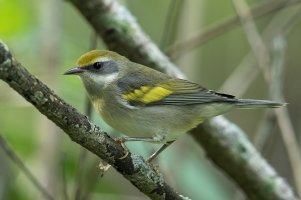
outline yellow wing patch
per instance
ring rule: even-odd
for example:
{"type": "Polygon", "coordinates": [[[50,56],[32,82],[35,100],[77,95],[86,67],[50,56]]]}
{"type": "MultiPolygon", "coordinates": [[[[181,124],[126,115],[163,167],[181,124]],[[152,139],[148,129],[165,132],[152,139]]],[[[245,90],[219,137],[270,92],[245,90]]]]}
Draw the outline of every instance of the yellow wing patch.
{"type": "Polygon", "coordinates": [[[133,91],[122,95],[122,97],[126,100],[133,101],[137,101],[143,103],[150,103],[162,100],[162,99],[171,94],[173,93],[167,85],[158,85],[153,87],[151,86],[143,86],[138,89],[136,89],[133,91]]]}

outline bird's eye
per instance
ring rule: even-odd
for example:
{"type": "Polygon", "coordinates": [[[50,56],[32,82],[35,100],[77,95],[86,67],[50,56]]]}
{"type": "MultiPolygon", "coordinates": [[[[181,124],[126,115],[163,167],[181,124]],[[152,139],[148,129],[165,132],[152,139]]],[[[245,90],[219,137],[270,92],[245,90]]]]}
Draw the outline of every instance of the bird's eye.
{"type": "Polygon", "coordinates": [[[93,65],[94,69],[100,69],[102,67],[102,63],[100,62],[95,62],[93,65]]]}

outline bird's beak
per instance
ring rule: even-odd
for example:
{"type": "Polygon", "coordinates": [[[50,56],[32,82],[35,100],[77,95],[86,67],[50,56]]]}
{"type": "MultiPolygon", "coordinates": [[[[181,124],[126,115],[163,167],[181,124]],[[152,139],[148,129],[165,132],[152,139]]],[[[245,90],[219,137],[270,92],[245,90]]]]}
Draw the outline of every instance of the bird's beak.
{"type": "Polygon", "coordinates": [[[83,73],[85,70],[83,68],[79,67],[75,67],[71,69],[70,69],[63,74],[66,75],[70,75],[83,73]]]}

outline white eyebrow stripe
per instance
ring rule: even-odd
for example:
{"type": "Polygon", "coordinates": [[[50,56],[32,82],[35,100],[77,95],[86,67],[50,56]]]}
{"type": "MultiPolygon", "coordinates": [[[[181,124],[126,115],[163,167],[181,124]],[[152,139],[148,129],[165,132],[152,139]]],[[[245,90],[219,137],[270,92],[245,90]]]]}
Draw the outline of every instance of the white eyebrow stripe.
{"type": "Polygon", "coordinates": [[[94,61],[95,62],[103,62],[109,61],[113,60],[106,57],[101,57],[103,58],[99,58],[94,61]]]}

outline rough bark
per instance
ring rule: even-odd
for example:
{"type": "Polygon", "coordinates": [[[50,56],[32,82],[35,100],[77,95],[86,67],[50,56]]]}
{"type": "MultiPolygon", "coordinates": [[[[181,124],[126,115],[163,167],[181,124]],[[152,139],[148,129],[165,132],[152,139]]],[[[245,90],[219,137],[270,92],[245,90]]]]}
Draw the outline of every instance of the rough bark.
{"type": "Polygon", "coordinates": [[[12,57],[6,45],[0,40],[0,78],[16,91],[39,110],[44,115],[68,134],[71,140],[79,144],[98,156],[111,165],[143,193],[153,199],[182,199],[182,196],[178,195],[164,180],[163,176],[146,163],[141,156],[129,153],[129,155],[124,159],[118,159],[124,155],[123,148],[103,131],[87,119],[87,117],[77,112],[75,108],[72,107],[65,102],[43,83],[25,69],[16,59],[12,57]]]}
{"type": "MultiPolygon", "coordinates": [[[[215,119],[209,120],[192,131],[192,134],[203,147],[207,154],[209,159],[223,170],[245,193],[251,199],[256,199],[295,200],[297,198],[289,185],[285,182],[256,150],[249,140],[245,136],[246,134],[233,123],[227,120],[223,116],[215,119]]],[[[80,12],[84,16],[94,29],[101,37],[110,49],[128,57],[132,60],[154,68],[165,73],[182,78],[185,77],[165,55],[160,51],[142,30],[132,15],[125,7],[114,0],[69,0],[80,12]]]]}

